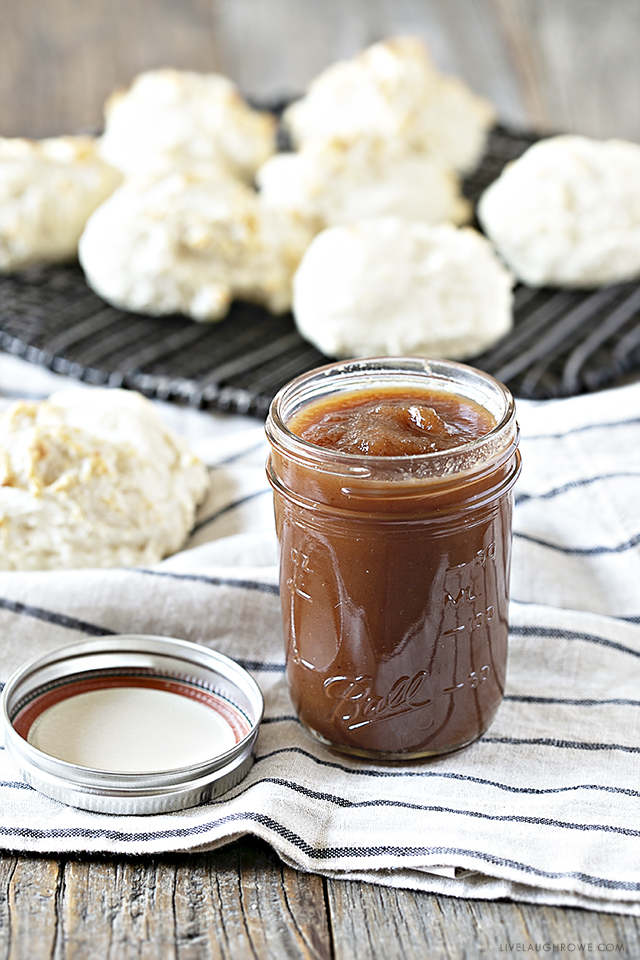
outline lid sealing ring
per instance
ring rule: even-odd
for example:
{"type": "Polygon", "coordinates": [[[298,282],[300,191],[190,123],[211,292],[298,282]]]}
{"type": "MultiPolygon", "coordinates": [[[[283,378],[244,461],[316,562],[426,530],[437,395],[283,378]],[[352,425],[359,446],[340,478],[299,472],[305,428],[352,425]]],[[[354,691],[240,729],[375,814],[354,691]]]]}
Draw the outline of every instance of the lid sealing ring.
{"type": "Polygon", "coordinates": [[[119,814],[150,814],[182,809],[219,797],[245,777],[252,765],[264,703],[259,687],[243,667],[225,656],[194,643],[164,637],[125,635],[105,637],[66,647],[21,666],[7,682],[2,695],[2,719],[7,749],[28,783],[41,793],[67,804],[89,810],[119,814]]]}

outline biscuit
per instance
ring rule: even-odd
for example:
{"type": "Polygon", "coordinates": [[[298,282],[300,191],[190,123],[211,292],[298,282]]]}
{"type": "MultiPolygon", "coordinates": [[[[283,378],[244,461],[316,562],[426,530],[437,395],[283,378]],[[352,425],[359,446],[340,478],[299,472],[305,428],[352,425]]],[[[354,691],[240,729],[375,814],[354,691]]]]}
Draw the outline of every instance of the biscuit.
{"type": "Polygon", "coordinates": [[[291,279],[314,232],[309,224],[297,215],[264,207],[253,189],[227,175],[177,171],[164,177],[128,180],[90,219],[79,244],[79,256],[89,285],[108,302],[123,309],[155,315],[182,313],[198,321],[215,321],[225,316],[234,297],[259,303],[277,314],[291,307],[291,279]]]}
{"type": "Polygon", "coordinates": [[[470,219],[470,204],[461,195],[459,177],[426,154],[407,149],[396,141],[387,142],[380,138],[362,137],[354,142],[338,141],[311,141],[303,146],[299,152],[278,154],[267,161],[258,171],[256,179],[264,201],[270,205],[301,212],[313,217],[324,227],[369,217],[389,214],[430,223],[451,222],[458,224],[470,219]]]}
{"type": "Polygon", "coordinates": [[[294,317],[302,335],[329,357],[422,356],[462,359],[478,355],[510,330],[512,323],[512,277],[498,259],[487,240],[473,229],[406,221],[396,217],[380,217],[325,229],[315,238],[304,257],[294,280],[294,317]]]}
{"type": "Polygon", "coordinates": [[[16,403],[0,416],[0,570],[24,570],[151,565],[181,547],[193,524],[196,505],[202,501],[210,485],[206,467],[190,452],[185,441],[163,425],[153,405],[136,393],[118,390],[75,390],[55,394],[45,401],[16,403]]]}
{"type": "Polygon", "coordinates": [[[484,150],[487,131],[496,121],[495,111],[489,102],[473,93],[460,78],[440,75],[430,59],[425,45],[418,38],[400,37],[372,45],[353,59],[332,64],[311,83],[305,96],[286,109],[283,118],[296,146],[311,140],[352,140],[364,135],[398,140],[411,149],[427,152],[443,164],[461,172],[467,172],[477,165],[484,150]]]}
{"type": "Polygon", "coordinates": [[[505,261],[521,280],[534,287],[547,286],[590,288],[634,279],[640,276],[640,145],[620,140],[599,141],[567,134],[537,142],[506,169],[482,195],[478,208],[478,216],[483,228],[505,261]]]}
{"type": "Polygon", "coordinates": [[[121,181],[121,175],[97,156],[94,137],[66,136],[35,141],[18,138],[0,138],[0,272],[10,272],[36,265],[62,262],[76,257],[78,240],[89,216],[113,191],[121,181]]]}
{"type": "Polygon", "coordinates": [[[128,175],[151,170],[166,171],[199,163],[207,163],[250,181],[258,167],[276,150],[276,120],[271,114],[254,110],[247,105],[232,82],[221,75],[162,69],[139,74],[127,92],[114,94],[107,102],[105,109],[105,132],[101,139],[100,151],[105,160],[128,175]]]}

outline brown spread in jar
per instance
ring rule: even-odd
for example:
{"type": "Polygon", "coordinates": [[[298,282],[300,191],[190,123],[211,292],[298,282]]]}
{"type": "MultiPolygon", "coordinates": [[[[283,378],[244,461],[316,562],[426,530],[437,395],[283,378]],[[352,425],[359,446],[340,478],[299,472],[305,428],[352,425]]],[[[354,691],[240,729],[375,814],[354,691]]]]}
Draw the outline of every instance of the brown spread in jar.
{"type": "Polygon", "coordinates": [[[440,451],[458,446],[485,434],[495,427],[495,420],[488,412],[472,401],[443,392],[399,390],[395,388],[374,388],[336,395],[305,407],[286,424],[292,432],[311,443],[348,453],[376,456],[404,456],[440,451]]]}
{"type": "Polygon", "coordinates": [[[290,692],[300,720],[318,739],[346,752],[387,760],[447,753],[479,738],[491,721],[502,699],[506,664],[508,575],[511,535],[511,487],[517,471],[515,447],[508,458],[476,462],[467,470],[421,475],[420,466],[434,454],[442,458],[496,431],[495,416],[470,398],[434,387],[379,386],[335,393],[303,405],[286,422],[286,429],[316,449],[318,462],[312,464],[274,448],[271,459],[281,557],[281,593],[290,692]]]}

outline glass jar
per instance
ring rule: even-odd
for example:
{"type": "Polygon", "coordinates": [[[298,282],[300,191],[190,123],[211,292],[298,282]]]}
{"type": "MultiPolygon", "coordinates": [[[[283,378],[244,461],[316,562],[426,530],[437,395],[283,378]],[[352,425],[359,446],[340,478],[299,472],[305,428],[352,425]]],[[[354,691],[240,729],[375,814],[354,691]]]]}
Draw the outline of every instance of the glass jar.
{"type": "Polygon", "coordinates": [[[266,467],[273,490],[280,551],[280,584],[289,690],[300,721],[314,737],[338,751],[376,760],[403,760],[449,753],[475,741],[488,728],[502,700],[506,669],[513,485],[521,469],[514,401],[506,388],[487,374],[461,364],[442,360],[379,358],[333,363],[297,378],[280,391],[271,405],[266,428],[272,450],[266,467]],[[398,456],[375,456],[347,453],[302,440],[287,425],[305,405],[362,389],[445,393],[474,402],[490,413],[496,425],[479,438],[444,451],[398,456]]]}

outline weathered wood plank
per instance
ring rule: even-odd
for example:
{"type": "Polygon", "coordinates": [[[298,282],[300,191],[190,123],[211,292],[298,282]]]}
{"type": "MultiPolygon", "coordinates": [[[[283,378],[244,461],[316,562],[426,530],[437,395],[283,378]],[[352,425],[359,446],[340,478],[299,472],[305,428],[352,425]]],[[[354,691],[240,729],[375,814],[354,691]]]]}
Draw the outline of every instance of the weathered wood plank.
{"type": "Polygon", "coordinates": [[[114,863],[93,860],[73,861],[65,863],[64,884],[60,907],[57,958],[70,960],[174,960],[176,952],[173,899],[175,867],[147,861],[127,860],[114,863]]]}
{"type": "Polygon", "coordinates": [[[299,92],[326,65],[384,37],[410,32],[426,39],[441,69],[461,75],[472,87],[493,101],[503,122],[549,131],[573,131],[599,137],[620,136],[640,141],[640,59],[637,55],[637,39],[640,34],[640,4],[635,0],[493,0],[324,0],[321,4],[314,0],[213,0],[220,66],[253,96],[267,98],[299,92]]]}
{"type": "Polygon", "coordinates": [[[237,81],[246,93],[264,101],[298,93],[324,67],[383,37],[410,32],[426,38],[441,69],[460,74],[477,90],[492,99],[505,123],[533,125],[539,129],[576,131],[595,136],[623,136],[640,141],[640,59],[637,55],[637,38],[640,34],[640,4],[635,0],[479,0],[311,0],[137,0],[20,0],[0,0],[0,135],[42,136],[101,125],[103,101],[114,88],[125,85],[141,70],[167,65],[198,70],[221,70],[237,81]]]}
{"type": "Polygon", "coordinates": [[[548,953],[572,952],[578,955],[591,951],[594,955],[610,952],[631,957],[640,956],[640,922],[637,918],[579,910],[496,901],[473,901],[348,882],[328,882],[328,896],[336,960],[423,960],[428,956],[430,960],[478,960],[525,952],[532,956],[548,953]],[[606,950],[606,944],[614,944],[613,950],[606,950]],[[582,952],[579,944],[587,944],[582,952]]]}
{"type": "MultiPolygon", "coordinates": [[[[587,944],[586,950],[600,955],[610,953],[619,956],[640,957],[640,920],[633,917],[546,906],[499,904],[501,920],[506,932],[510,933],[501,917],[508,914],[504,908],[508,906],[510,914],[516,907],[526,929],[525,943],[575,944],[576,948],[570,952],[581,954],[578,944],[587,944]],[[588,944],[592,944],[593,950],[589,951],[588,944]]],[[[473,907],[480,923],[484,904],[476,903],[473,907]]]]}
{"type": "Polygon", "coordinates": [[[514,66],[520,76],[523,93],[533,124],[551,130],[581,133],[602,138],[615,136],[640,141],[640,59],[637,55],[637,42],[640,35],[640,4],[635,0],[615,0],[605,3],[600,0],[494,0],[496,11],[512,51],[514,66]]]}
{"type": "Polygon", "coordinates": [[[330,960],[332,954],[322,878],[298,873],[284,866],[268,846],[247,840],[211,853],[162,859],[70,860],[63,863],[32,857],[0,857],[0,960],[151,960],[301,960],[330,960]]]}
{"type": "Polygon", "coordinates": [[[8,954],[11,935],[11,919],[9,899],[9,891],[11,879],[16,867],[17,859],[9,855],[0,856],[0,957],[5,958],[8,954]]]}
{"type": "Polygon", "coordinates": [[[328,881],[285,868],[268,846],[246,839],[214,853],[154,860],[122,859],[112,862],[100,859],[71,860],[64,863],[38,857],[0,857],[0,960],[230,960],[425,960],[452,960],[496,957],[515,952],[554,952],[611,952],[631,957],[640,957],[640,919],[587,911],[505,902],[470,901],[359,883],[328,881]]]}
{"type": "MultiPolygon", "coordinates": [[[[283,865],[267,845],[245,841],[214,853],[182,862],[176,875],[176,932],[179,945],[200,936],[210,949],[194,955],[231,960],[258,957],[268,960],[327,960],[330,956],[328,921],[324,902],[323,881],[317,876],[298,874],[283,865]],[[193,908],[194,903],[201,905],[202,911],[193,908]]],[[[179,951],[180,960],[191,960],[190,954],[179,951]]]]}
{"type": "Polygon", "coordinates": [[[552,129],[553,123],[543,99],[540,80],[542,70],[539,60],[538,44],[524,17],[524,12],[521,5],[510,0],[491,0],[494,10],[496,27],[502,36],[508,53],[514,78],[519,88],[524,106],[526,121],[523,125],[542,132],[552,129]]]}
{"type": "Polygon", "coordinates": [[[34,960],[34,944],[42,957],[53,956],[56,939],[57,925],[56,921],[58,888],[61,876],[60,866],[56,861],[29,857],[15,860],[15,869],[11,870],[7,894],[10,929],[6,954],[7,960],[34,960]]]}
{"type": "Polygon", "coordinates": [[[81,3],[74,0],[0,0],[0,135],[42,136],[75,132],[82,128],[101,126],[104,100],[115,88],[127,85],[139,71],[162,66],[208,70],[216,69],[210,0],[180,0],[180,4],[150,0],[87,0],[81,3]]]}

